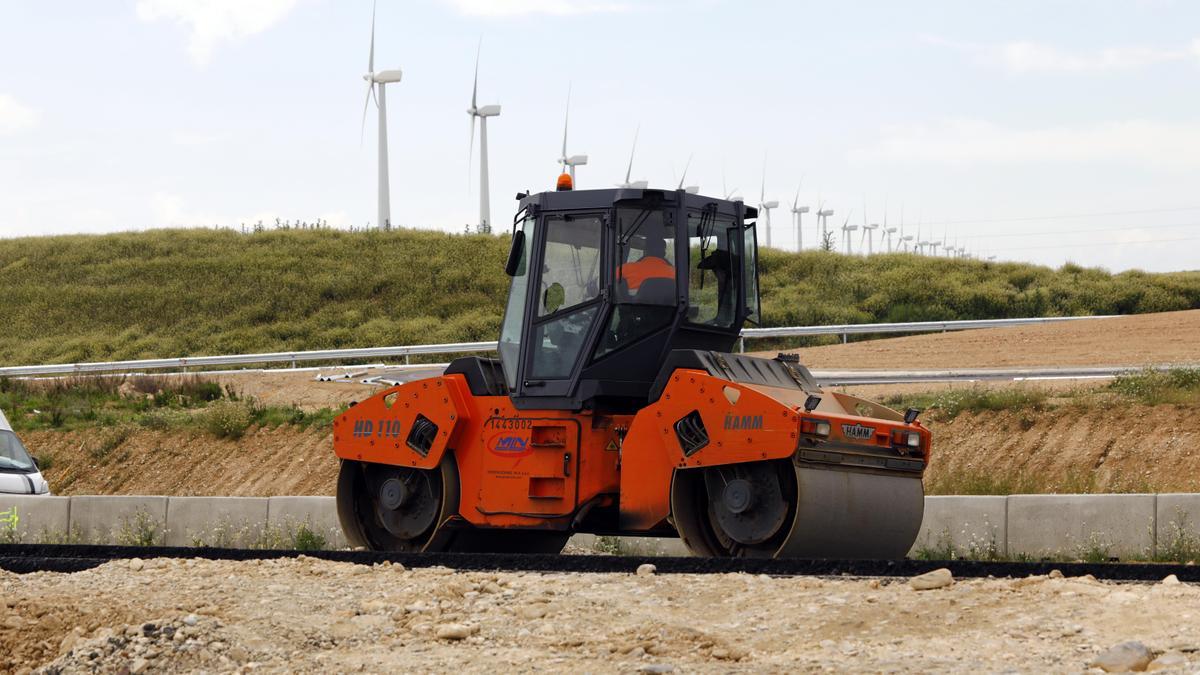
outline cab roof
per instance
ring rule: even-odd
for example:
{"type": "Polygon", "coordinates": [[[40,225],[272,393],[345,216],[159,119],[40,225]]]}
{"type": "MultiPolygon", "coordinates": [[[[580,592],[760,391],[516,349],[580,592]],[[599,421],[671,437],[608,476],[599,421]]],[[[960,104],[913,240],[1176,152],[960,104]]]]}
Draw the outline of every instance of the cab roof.
{"type": "Polygon", "coordinates": [[[676,206],[681,202],[684,207],[702,208],[715,202],[718,212],[734,214],[741,210],[747,220],[757,218],[757,209],[742,202],[690,193],[684,190],[621,188],[585,190],[551,191],[530,194],[524,193],[518,195],[519,210],[529,206],[536,206],[541,209],[556,210],[589,209],[605,209],[623,201],[638,202],[648,200],[661,199],[664,205],[676,206]]]}

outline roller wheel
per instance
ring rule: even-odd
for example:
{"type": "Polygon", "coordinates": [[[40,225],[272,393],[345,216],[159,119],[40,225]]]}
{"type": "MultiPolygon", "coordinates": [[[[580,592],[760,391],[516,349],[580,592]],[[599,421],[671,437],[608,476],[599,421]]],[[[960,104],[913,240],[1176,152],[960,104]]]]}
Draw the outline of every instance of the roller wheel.
{"type": "Polygon", "coordinates": [[[676,471],[671,491],[672,513],[675,525],[686,546],[696,555],[707,557],[771,557],[782,547],[795,518],[797,480],[790,460],[776,460],[676,471]]]}
{"type": "Polygon", "coordinates": [[[453,458],[447,453],[437,469],[426,470],[343,460],[340,468],[337,492],[337,505],[339,520],[350,545],[385,551],[410,552],[446,550],[451,536],[441,525],[458,509],[458,477],[453,458]]]}
{"type": "Polygon", "coordinates": [[[923,518],[924,495],[920,476],[806,467],[784,460],[768,461],[675,471],[671,492],[672,519],[682,540],[694,555],[709,557],[750,557],[862,559],[903,559],[915,541],[923,518]]]}

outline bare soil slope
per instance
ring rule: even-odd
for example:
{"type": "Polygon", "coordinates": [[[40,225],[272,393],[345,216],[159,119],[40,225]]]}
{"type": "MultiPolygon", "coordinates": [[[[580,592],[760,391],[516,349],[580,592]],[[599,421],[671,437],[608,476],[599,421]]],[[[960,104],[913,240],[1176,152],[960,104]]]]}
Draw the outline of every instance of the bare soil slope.
{"type": "Polygon", "coordinates": [[[1200,589],[1188,584],[1111,584],[1086,578],[971,579],[933,590],[915,591],[903,580],[780,578],[752,575],[686,575],[458,573],[442,568],[406,570],[399,565],[367,566],[304,559],[240,562],[167,559],[117,562],[74,574],[0,574],[0,671],[63,673],[118,672],[416,672],[773,673],[816,672],[1083,672],[1101,652],[1129,639],[1142,642],[1169,672],[1193,672],[1199,662],[1200,624],[1189,620],[1200,600],[1200,589]]]}
{"type": "Polygon", "coordinates": [[[1186,311],[994,329],[929,334],[793,350],[801,355],[801,362],[810,368],[901,369],[1101,366],[1140,366],[1160,364],[1200,364],[1200,310],[1186,311]]]}
{"type": "Polygon", "coordinates": [[[332,452],[332,435],[326,430],[302,430],[288,425],[272,429],[252,429],[239,440],[219,440],[203,432],[135,431],[108,453],[101,454],[104,438],[85,432],[35,432],[27,435],[27,444],[39,454],[51,456],[52,464],[45,474],[55,494],[111,494],[252,496],[333,494],[338,463],[332,452]]]}
{"type": "Polygon", "coordinates": [[[963,413],[950,422],[931,424],[934,437],[933,456],[926,480],[927,492],[954,493],[994,490],[1001,492],[1200,492],[1200,409],[1163,405],[1080,409],[1069,406],[1043,411],[1007,411],[988,413],[963,413]]]}

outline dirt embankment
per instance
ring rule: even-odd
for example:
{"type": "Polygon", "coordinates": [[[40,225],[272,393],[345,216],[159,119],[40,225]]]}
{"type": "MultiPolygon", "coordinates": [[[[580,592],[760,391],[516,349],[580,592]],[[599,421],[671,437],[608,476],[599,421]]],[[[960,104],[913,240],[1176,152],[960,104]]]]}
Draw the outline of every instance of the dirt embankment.
{"type": "Polygon", "coordinates": [[[1118,406],[1083,409],[1069,406],[1043,411],[1014,411],[963,413],[951,422],[930,425],[934,435],[934,452],[926,484],[937,492],[960,492],[989,485],[1002,490],[1048,492],[1200,492],[1200,409],[1171,406],[1118,406]]]}
{"type": "Polygon", "coordinates": [[[235,496],[311,495],[333,494],[337,468],[330,431],[283,426],[272,429],[252,429],[239,440],[219,440],[201,431],[175,432],[136,430],[109,451],[101,454],[104,438],[92,432],[33,432],[26,434],[27,445],[37,454],[51,457],[51,466],[45,473],[53,492],[64,495],[83,494],[208,495],[235,496]]]}

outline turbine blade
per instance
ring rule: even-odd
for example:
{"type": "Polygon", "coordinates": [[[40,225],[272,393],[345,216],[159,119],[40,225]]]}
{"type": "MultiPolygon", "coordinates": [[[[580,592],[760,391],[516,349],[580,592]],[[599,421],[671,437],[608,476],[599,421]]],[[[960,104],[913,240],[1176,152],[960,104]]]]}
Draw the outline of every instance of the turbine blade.
{"type": "Polygon", "coordinates": [[[684,183],[686,179],[687,172],[690,167],[690,164],[693,158],[693,154],[689,154],[689,156],[684,168],[682,175],[679,181],[678,189],[683,189],[684,183]]]}
{"type": "Polygon", "coordinates": [[[374,56],[375,34],[376,10],[377,2],[373,2],[372,11],[371,36],[370,41],[369,60],[368,73],[374,73],[374,56]]]}
{"type": "Polygon", "coordinates": [[[471,171],[473,164],[473,145],[475,133],[476,121],[476,115],[472,114],[470,117],[470,137],[469,150],[468,173],[468,192],[470,191],[471,185],[471,171]]]}
{"type": "MultiPolygon", "coordinates": [[[[477,49],[477,56],[475,64],[475,68],[474,79],[471,102],[471,109],[477,109],[477,92],[478,74],[482,40],[482,36],[481,35],[477,49]]],[[[474,128],[474,124],[472,121],[472,129],[474,128]]]]}
{"type": "Polygon", "coordinates": [[[571,93],[571,86],[569,83],[564,122],[564,129],[562,149],[562,157],[565,163],[567,156],[567,145],[569,122],[569,113],[571,93]]]}
{"type": "Polygon", "coordinates": [[[762,180],[760,192],[760,205],[765,201],[765,183],[766,171],[767,159],[767,155],[764,151],[763,169],[762,172],[762,180]]]}
{"type": "Polygon", "coordinates": [[[373,94],[374,84],[369,82],[368,85],[368,89],[364,103],[362,122],[360,130],[360,147],[365,140],[365,123],[370,102],[373,94]]]}
{"type": "Polygon", "coordinates": [[[625,185],[630,183],[632,167],[638,139],[640,132],[640,122],[635,131],[635,135],[634,137],[626,175],[625,176],[625,185]]]}

